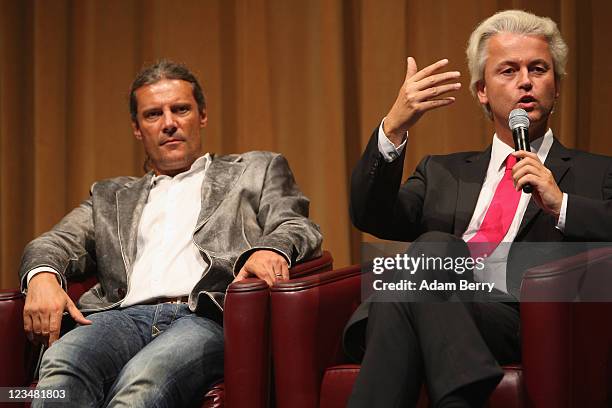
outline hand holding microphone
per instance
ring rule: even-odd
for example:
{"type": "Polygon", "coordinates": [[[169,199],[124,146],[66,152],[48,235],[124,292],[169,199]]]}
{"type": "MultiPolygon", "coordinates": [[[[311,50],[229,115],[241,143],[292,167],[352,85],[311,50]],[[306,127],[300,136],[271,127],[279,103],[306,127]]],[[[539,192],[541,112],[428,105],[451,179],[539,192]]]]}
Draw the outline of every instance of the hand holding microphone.
{"type": "Polygon", "coordinates": [[[519,161],[513,169],[513,176],[517,185],[522,185],[523,192],[532,194],[532,197],[536,204],[545,211],[558,217],[560,213],[563,200],[563,194],[556,182],[553,174],[540,160],[536,154],[531,152],[530,148],[528,132],[530,122],[526,111],[522,109],[514,109],[509,116],[509,126],[512,131],[516,151],[523,151],[515,155],[519,161]]]}
{"type": "MultiPolygon", "coordinates": [[[[529,141],[528,131],[530,123],[527,112],[523,109],[515,109],[510,112],[509,119],[509,126],[512,131],[515,148],[515,151],[523,150],[529,152],[531,151],[529,141]]],[[[522,189],[526,194],[532,193],[533,187],[529,184],[525,184],[522,189]]]]}

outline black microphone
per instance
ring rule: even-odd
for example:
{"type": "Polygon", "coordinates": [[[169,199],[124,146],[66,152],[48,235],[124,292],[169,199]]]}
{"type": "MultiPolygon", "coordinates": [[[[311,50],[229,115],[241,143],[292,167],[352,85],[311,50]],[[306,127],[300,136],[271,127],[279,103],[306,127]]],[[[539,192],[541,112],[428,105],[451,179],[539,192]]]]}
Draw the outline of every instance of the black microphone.
{"type": "MultiPolygon", "coordinates": [[[[528,129],[530,123],[527,112],[523,109],[515,109],[510,112],[509,119],[509,126],[512,131],[515,148],[515,151],[523,150],[529,152],[531,151],[529,142],[528,129]]],[[[533,189],[530,184],[525,184],[522,189],[524,193],[532,193],[533,189]]]]}

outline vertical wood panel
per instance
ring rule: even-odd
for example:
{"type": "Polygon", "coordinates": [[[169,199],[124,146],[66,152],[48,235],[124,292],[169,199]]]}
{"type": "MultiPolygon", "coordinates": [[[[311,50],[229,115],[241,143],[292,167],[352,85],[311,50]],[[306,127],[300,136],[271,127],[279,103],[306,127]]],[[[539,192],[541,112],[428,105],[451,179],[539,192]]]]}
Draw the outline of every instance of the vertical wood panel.
{"type": "Polygon", "coordinates": [[[42,234],[60,220],[69,208],[66,204],[66,120],[69,115],[66,110],[67,102],[67,38],[68,2],[59,0],[54,2],[36,2],[34,11],[33,70],[34,102],[33,106],[34,148],[30,159],[34,167],[34,197],[33,201],[34,211],[34,235],[42,234]]]}
{"type": "Polygon", "coordinates": [[[95,172],[95,162],[97,154],[93,125],[96,114],[96,105],[101,101],[96,101],[94,96],[96,75],[95,66],[95,45],[97,40],[95,36],[95,3],[91,1],[77,1],[71,3],[70,24],[70,34],[68,48],[68,92],[67,113],[68,111],[66,140],[67,148],[66,155],[67,173],[66,178],[67,188],[66,201],[69,207],[74,207],[86,197],[90,185],[98,176],[95,172]]]}
{"type": "Polygon", "coordinates": [[[14,287],[17,283],[17,271],[23,247],[34,236],[33,221],[34,176],[33,171],[33,80],[33,17],[34,5],[32,1],[16,2],[4,0],[0,5],[0,49],[1,53],[0,104],[0,282],[0,288],[14,287]]]}
{"type": "Polygon", "coordinates": [[[238,150],[274,150],[276,140],[272,122],[270,86],[272,86],[270,75],[270,71],[273,60],[276,56],[271,54],[268,40],[269,32],[273,28],[268,20],[268,3],[264,0],[245,0],[236,2],[236,79],[237,92],[235,102],[237,109],[236,113],[237,131],[235,135],[238,150]]]}
{"type": "Polygon", "coordinates": [[[612,56],[610,52],[610,40],[612,36],[609,31],[612,19],[612,4],[608,1],[597,0],[592,2],[592,38],[592,48],[593,54],[591,60],[592,87],[590,91],[592,104],[588,120],[591,127],[590,142],[587,148],[591,151],[603,154],[612,155],[612,144],[610,140],[610,127],[607,122],[612,114],[612,74],[612,56]]]}
{"type": "Polygon", "coordinates": [[[561,2],[561,14],[559,25],[561,33],[569,48],[568,61],[566,67],[566,76],[562,79],[560,91],[561,96],[557,101],[553,114],[555,118],[555,124],[559,124],[555,130],[555,136],[567,147],[576,147],[578,137],[577,118],[576,112],[577,108],[578,83],[576,55],[577,46],[577,27],[576,4],[576,0],[566,0],[561,2]]]}

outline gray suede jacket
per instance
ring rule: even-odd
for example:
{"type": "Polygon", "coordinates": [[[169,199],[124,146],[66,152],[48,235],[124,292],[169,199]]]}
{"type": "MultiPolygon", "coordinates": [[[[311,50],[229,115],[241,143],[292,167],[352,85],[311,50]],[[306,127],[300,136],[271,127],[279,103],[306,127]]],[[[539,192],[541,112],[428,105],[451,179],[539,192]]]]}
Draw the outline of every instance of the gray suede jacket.
{"type": "MultiPolygon", "coordinates": [[[[279,154],[267,152],[251,152],[240,155],[213,156],[203,181],[201,208],[197,223],[192,234],[194,242],[209,265],[189,295],[189,306],[191,310],[219,320],[222,315],[225,291],[250,254],[258,249],[272,249],[285,256],[289,264],[319,255],[322,238],[318,226],[308,219],[309,201],[299,190],[286,160],[279,154]]],[[[78,306],[84,312],[100,311],[118,307],[126,295],[136,252],[138,226],[151,186],[152,172],[140,178],[120,177],[96,182],[92,187],[90,197],[64,217],[53,229],[30,242],[25,248],[19,272],[23,289],[27,273],[36,267],[47,266],[59,272],[65,288],[67,279],[84,277],[90,274],[96,274],[99,282],[80,298],[78,306]]]]}

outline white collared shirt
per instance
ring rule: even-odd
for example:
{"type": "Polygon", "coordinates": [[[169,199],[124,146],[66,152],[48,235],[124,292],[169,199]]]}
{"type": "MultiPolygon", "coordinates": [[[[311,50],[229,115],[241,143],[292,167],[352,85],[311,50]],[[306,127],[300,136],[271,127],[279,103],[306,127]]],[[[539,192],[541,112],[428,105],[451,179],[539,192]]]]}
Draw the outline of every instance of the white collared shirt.
{"type": "MultiPolygon", "coordinates": [[[[467,242],[476,234],[481,225],[492,199],[497,186],[503,177],[505,169],[504,164],[506,157],[515,150],[503,142],[494,133],[491,155],[485,179],[478,198],[474,212],[466,230],[462,235],[462,239],[467,242]]],[[[495,288],[502,291],[507,292],[506,277],[506,262],[510,245],[501,244],[486,260],[484,270],[475,270],[475,280],[481,282],[488,282],[495,283],[495,288]]],[[[385,136],[381,122],[378,132],[378,147],[385,160],[389,162],[395,160],[402,152],[406,145],[407,137],[398,148],[385,136]]],[[[517,234],[532,194],[522,192],[520,200],[512,223],[502,242],[513,242],[517,234]]],[[[544,136],[535,140],[530,143],[531,151],[536,153],[541,162],[544,163],[554,141],[552,130],[548,129],[544,136]]],[[[563,200],[557,227],[560,231],[564,230],[567,205],[567,194],[563,192],[563,200]]]]}
{"type": "Polygon", "coordinates": [[[172,177],[161,175],[152,177],[152,186],[139,223],[137,239],[137,252],[132,270],[128,277],[128,292],[120,307],[125,307],[162,297],[176,297],[188,295],[199,280],[208,265],[201,255],[193,240],[193,234],[201,208],[202,193],[201,189],[206,169],[210,161],[210,156],[206,154],[195,161],[189,170],[172,177]]]}

